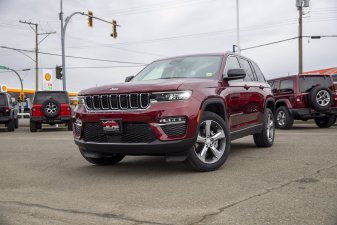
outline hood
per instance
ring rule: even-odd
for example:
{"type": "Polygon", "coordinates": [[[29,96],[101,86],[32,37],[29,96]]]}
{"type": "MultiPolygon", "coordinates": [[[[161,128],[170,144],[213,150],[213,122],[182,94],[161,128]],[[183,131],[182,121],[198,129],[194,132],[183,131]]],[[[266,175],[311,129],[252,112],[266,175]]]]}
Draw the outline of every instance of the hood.
{"type": "Polygon", "coordinates": [[[155,92],[168,91],[183,90],[187,88],[189,89],[193,88],[194,89],[203,86],[208,86],[217,83],[215,80],[195,79],[186,79],[161,79],[145,81],[138,81],[122,83],[119,83],[91,88],[80,91],[78,95],[110,94],[119,93],[124,93],[145,92],[155,92]],[[179,88],[183,85],[183,89],[179,88]]]}

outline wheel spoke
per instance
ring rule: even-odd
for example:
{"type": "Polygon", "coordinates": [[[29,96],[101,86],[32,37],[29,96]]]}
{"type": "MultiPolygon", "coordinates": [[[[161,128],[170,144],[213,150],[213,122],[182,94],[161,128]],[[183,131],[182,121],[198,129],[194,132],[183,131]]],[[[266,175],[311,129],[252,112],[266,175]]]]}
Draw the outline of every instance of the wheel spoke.
{"type": "Polygon", "coordinates": [[[208,148],[205,144],[204,146],[201,152],[200,151],[200,156],[203,161],[207,160],[206,159],[206,156],[208,148]]]}
{"type": "Polygon", "coordinates": [[[221,156],[221,155],[220,151],[217,150],[219,149],[217,149],[213,146],[211,146],[210,149],[214,156],[219,159],[221,156]]]}
{"type": "Polygon", "coordinates": [[[206,128],[205,126],[206,133],[206,137],[209,137],[210,136],[211,128],[211,122],[212,121],[208,120],[206,122],[206,128]]]}
{"type": "Polygon", "coordinates": [[[206,138],[202,137],[199,135],[197,137],[197,143],[205,143],[206,142],[206,138]]]}
{"type": "Polygon", "coordinates": [[[219,139],[221,139],[225,138],[225,135],[223,131],[221,129],[221,131],[212,136],[211,138],[215,141],[219,139]]]}

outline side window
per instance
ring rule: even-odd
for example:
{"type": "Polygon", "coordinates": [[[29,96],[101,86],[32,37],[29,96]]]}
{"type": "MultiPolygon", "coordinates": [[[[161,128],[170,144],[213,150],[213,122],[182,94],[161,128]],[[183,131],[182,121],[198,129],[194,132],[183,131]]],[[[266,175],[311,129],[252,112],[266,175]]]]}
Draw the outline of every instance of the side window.
{"type": "Polygon", "coordinates": [[[244,80],[245,81],[255,81],[255,77],[254,77],[252,69],[248,61],[244,59],[240,58],[240,63],[242,66],[242,67],[246,72],[246,76],[244,80]]]}
{"type": "Polygon", "coordinates": [[[237,57],[233,56],[229,56],[227,59],[226,65],[225,68],[224,77],[228,76],[227,75],[228,70],[231,69],[240,69],[240,65],[238,60],[237,57]]]}
{"type": "Polygon", "coordinates": [[[287,79],[285,80],[281,80],[280,89],[280,93],[291,93],[289,92],[293,93],[294,92],[294,88],[293,81],[292,79],[287,79]]]}
{"type": "Polygon", "coordinates": [[[258,67],[256,63],[252,62],[251,62],[257,78],[259,82],[266,82],[265,78],[262,72],[259,67],[258,67]]]}

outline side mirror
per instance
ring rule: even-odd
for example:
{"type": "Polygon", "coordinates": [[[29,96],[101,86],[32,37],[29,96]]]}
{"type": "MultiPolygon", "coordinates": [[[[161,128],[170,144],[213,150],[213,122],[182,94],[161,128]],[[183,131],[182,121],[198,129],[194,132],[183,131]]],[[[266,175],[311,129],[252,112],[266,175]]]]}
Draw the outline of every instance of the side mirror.
{"type": "Polygon", "coordinates": [[[135,77],[133,76],[129,76],[125,78],[125,82],[129,82],[135,77]]]}
{"type": "Polygon", "coordinates": [[[246,77],[246,73],[244,69],[229,69],[227,72],[227,77],[222,78],[225,80],[233,80],[244,79],[246,77]]]}

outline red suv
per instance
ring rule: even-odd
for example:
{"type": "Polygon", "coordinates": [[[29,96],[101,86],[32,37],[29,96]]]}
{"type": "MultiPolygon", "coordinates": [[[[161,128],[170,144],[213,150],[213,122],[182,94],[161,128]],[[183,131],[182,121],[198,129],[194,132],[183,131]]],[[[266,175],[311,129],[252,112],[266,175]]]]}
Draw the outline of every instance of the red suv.
{"type": "Polygon", "coordinates": [[[335,87],[334,88],[332,77],[329,75],[294,75],[271,80],[269,81],[276,100],[276,126],[281,129],[290,129],[293,125],[294,120],[301,120],[305,121],[309,119],[314,119],[318,127],[323,128],[327,128],[331,126],[336,122],[337,106],[337,97],[335,87]]]}
{"type": "Polygon", "coordinates": [[[66,124],[69,131],[73,130],[72,129],[72,110],[70,106],[69,101],[68,93],[64,91],[40,91],[35,93],[33,103],[31,110],[30,125],[30,132],[36,132],[37,130],[42,128],[42,124],[47,124],[51,125],[60,124],[66,124]]]}
{"type": "Polygon", "coordinates": [[[256,63],[244,57],[230,53],[185,56],[165,59],[156,61],[150,64],[135,76],[127,77],[125,83],[115,84],[83,90],[79,94],[79,103],[75,111],[74,134],[75,142],[79,147],[81,153],[86,160],[96,165],[109,165],[116,164],[127,155],[160,155],[167,156],[170,161],[184,161],[193,169],[200,171],[210,171],[219,168],[228,157],[231,141],[249,135],[253,135],[255,143],[259,147],[268,147],[272,145],[274,140],[274,100],[270,87],[256,63]]]}

